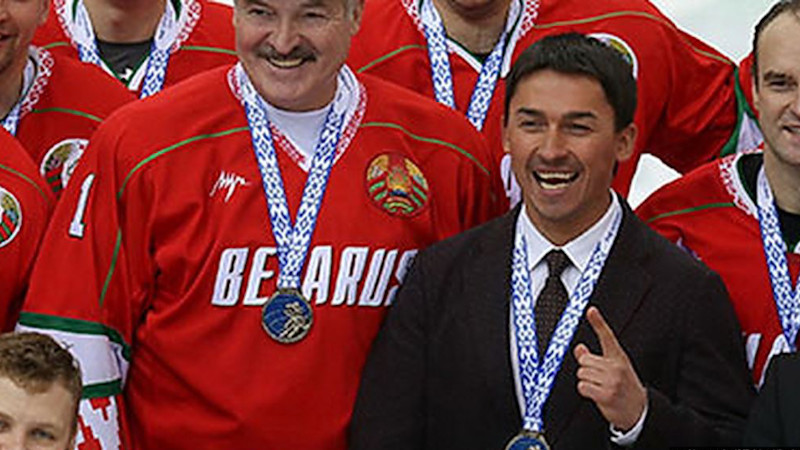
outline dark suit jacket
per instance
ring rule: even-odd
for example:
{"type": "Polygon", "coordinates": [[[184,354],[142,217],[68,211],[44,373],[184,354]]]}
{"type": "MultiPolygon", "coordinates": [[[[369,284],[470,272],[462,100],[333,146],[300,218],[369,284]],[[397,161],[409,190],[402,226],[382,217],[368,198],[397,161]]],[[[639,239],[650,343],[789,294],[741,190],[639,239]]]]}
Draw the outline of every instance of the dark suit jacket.
{"type": "MultiPolygon", "coordinates": [[[[351,449],[440,449],[500,450],[521,428],[521,415],[514,389],[509,348],[509,315],[511,251],[519,207],[507,215],[429,248],[418,256],[374,345],[365,368],[351,426],[351,449]]],[[[648,392],[649,413],[635,448],[650,449],[667,448],[671,445],[718,445],[739,443],[752,395],[739,328],[720,277],[645,226],[623,201],[624,215],[620,231],[589,303],[598,306],[629,356],[648,392]]],[[[592,401],[580,397],[576,389],[577,363],[569,350],[545,408],[546,437],[554,450],[610,448],[609,426],[592,401]]],[[[599,343],[585,318],[577,329],[572,346],[583,341],[595,353],[600,353],[599,343]]]]}
{"type": "Polygon", "coordinates": [[[779,355],[772,358],[767,373],[764,384],[758,397],[753,406],[746,429],[744,442],[748,445],[768,447],[800,446],[800,389],[800,353],[779,355]]]}

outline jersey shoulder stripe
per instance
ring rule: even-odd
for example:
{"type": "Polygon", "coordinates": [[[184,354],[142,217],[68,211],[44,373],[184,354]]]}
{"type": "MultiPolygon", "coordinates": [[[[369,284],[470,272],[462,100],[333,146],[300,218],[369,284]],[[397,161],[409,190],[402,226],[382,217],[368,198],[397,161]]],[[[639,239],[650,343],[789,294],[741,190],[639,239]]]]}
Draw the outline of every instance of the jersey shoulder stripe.
{"type": "Polygon", "coordinates": [[[451,143],[438,139],[419,135],[412,132],[403,126],[395,123],[385,122],[365,122],[360,125],[360,128],[377,128],[382,127],[396,130],[401,132],[412,139],[422,142],[438,145],[442,148],[456,153],[466,158],[480,169],[480,171],[487,175],[491,175],[489,169],[476,158],[473,154],[461,147],[451,143]]]}

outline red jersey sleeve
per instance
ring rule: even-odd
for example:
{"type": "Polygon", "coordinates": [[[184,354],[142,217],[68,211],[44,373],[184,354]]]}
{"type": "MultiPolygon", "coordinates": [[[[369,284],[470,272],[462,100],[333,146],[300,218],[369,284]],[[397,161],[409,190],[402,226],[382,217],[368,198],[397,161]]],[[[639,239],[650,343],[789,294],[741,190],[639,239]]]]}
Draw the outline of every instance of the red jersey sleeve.
{"type": "Polygon", "coordinates": [[[31,268],[54,204],[54,198],[22,146],[10,135],[3,130],[0,134],[0,209],[0,323],[1,331],[8,331],[12,329],[17,320],[23,297],[27,287],[31,268]]]}
{"type": "Polygon", "coordinates": [[[130,176],[137,168],[128,166],[128,159],[120,151],[126,140],[125,131],[117,128],[125,119],[104,123],[95,135],[55,211],[31,278],[31,286],[20,319],[19,328],[51,334],[70,348],[81,363],[84,386],[78,441],[78,449],[121,448],[126,441],[121,395],[129,364],[134,328],[145,309],[152,278],[148,256],[147,231],[148,209],[145,205],[128,201],[130,192],[135,191],[135,198],[145,202],[148,197],[142,184],[131,183],[130,176]]]}

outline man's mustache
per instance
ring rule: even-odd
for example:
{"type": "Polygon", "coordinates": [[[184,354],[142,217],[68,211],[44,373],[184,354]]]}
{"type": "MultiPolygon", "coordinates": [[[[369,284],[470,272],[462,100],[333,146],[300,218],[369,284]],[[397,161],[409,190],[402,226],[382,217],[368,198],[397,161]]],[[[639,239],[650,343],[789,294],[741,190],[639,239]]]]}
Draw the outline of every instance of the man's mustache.
{"type": "Polygon", "coordinates": [[[282,61],[295,60],[299,59],[306,60],[316,60],[315,52],[311,48],[302,45],[294,47],[290,52],[284,54],[278,51],[272,45],[268,45],[261,48],[257,51],[257,55],[262,58],[273,60],[282,61]]]}

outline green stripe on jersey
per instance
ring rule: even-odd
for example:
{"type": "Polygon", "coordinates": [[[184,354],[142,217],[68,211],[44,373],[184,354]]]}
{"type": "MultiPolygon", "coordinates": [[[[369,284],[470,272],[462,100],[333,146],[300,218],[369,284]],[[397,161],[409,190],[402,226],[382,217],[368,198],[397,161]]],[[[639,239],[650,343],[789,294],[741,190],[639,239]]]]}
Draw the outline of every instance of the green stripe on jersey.
{"type": "Polygon", "coordinates": [[[451,143],[437,139],[417,135],[411,132],[404,127],[398,124],[383,122],[367,122],[361,124],[359,128],[373,128],[380,127],[394,129],[402,132],[413,139],[423,142],[436,144],[453,151],[465,157],[472,162],[483,172],[488,176],[491,175],[490,171],[474,157],[471,153],[464,149],[451,143]]]}
{"type": "Polygon", "coordinates": [[[121,198],[128,183],[132,176],[140,169],[149,163],[168,153],[184,146],[201,140],[223,137],[240,132],[246,131],[249,132],[249,128],[245,126],[246,127],[239,127],[215,133],[199,135],[184,140],[153,153],[139,162],[128,174],[125,178],[117,194],[118,199],[121,198]]]}
{"type": "Polygon", "coordinates": [[[99,117],[92,114],[80,111],[74,109],[58,107],[51,107],[49,108],[35,108],[30,111],[33,113],[42,113],[57,112],[61,113],[74,115],[82,117],[99,123],[103,121],[103,119],[99,117]]]}
{"type": "Polygon", "coordinates": [[[19,323],[27,327],[62,331],[76,334],[106,336],[113,342],[122,346],[125,350],[126,358],[129,359],[130,349],[129,345],[124,340],[121,334],[112,328],[100,323],[78,319],[66,318],[58,316],[28,312],[21,312],[19,323]]]}
{"type": "Polygon", "coordinates": [[[181,50],[196,51],[200,51],[214,53],[219,53],[231,55],[236,56],[236,51],[224,48],[207,46],[187,45],[179,47],[181,50]]]}
{"type": "Polygon", "coordinates": [[[100,383],[89,385],[84,385],[82,389],[82,399],[105,398],[115,396],[122,393],[122,384],[120,380],[116,380],[105,383],[100,383]]]}
{"type": "Polygon", "coordinates": [[[45,202],[49,204],[49,199],[46,194],[32,179],[10,167],[0,164],[0,170],[4,170],[22,179],[29,184],[35,188],[43,198],[45,202]]]}
{"type": "Polygon", "coordinates": [[[368,70],[374,66],[399,54],[412,49],[421,49],[426,50],[426,46],[416,44],[407,45],[394,50],[382,56],[377,58],[361,67],[356,70],[357,73],[362,73],[368,70]]]}
{"type": "Polygon", "coordinates": [[[49,49],[59,47],[71,46],[71,43],[67,41],[56,41],[49,43],[39,47],[41,48],[46,49],[49,49]]]}
{"type": "Polygon", "coordinates": [[[110,266],[105,279],[98,303],[101,308],[103,306],[109,285],[112,277],[115,270],[121,246],[122,235],[121,234],[121,229],[117,229],[117,236],[110,266]]]}
{"type": "Polygon", "coordinates": [[[48,334],[68,348],[81,364],[82,380],[84,387],[83,398],[106,397],[120,393],[122,381],[126,376],[130,361],[130,349],[123,341],[116,331],[102,324],[86,321],[32,313],[23,313],[16,331],[28,331],[48,334]]]}
{"type": "Polygon", "coordinates": [[[690,208],[674,211],[663,213],[655,216],[645,221],[649,224],[659,219],[701,211],[709,209],[735,207],[735,204],[732,202],[725,202],[721,203],[711,203],[690,208]]]}

